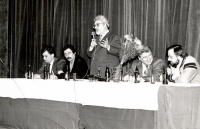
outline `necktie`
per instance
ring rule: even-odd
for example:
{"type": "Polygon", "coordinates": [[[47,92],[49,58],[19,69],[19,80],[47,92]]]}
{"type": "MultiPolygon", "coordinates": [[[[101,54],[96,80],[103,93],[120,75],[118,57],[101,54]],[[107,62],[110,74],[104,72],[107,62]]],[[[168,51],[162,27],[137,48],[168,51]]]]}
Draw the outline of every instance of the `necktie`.
{"type": "Polygon", "coordinates": [[[50,64],[47,64],[47,71],[50,72],[50,64]]]}
{"type": "Polygon", "coordinates": [[[144,72],[144,75],[147,76],[148,66],[147,64],[146,67],[146,68],[144,72]]]}

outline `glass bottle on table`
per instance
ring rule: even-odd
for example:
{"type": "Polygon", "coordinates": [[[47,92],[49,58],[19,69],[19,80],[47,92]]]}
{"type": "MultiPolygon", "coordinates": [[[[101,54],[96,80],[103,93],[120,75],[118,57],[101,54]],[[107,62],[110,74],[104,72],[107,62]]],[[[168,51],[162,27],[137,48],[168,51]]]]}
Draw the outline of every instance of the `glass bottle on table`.
{"type": "Polygon", "coordinates": [[[162,84],[168,84],[167,75],[168,77],[167,70],[168,69],[164,69],[162,77],[163,77],[162,84]]]}
{"type": "Polygon", "coordinates": [[[66,66],[65,79],[65,81],[69,81],[69,72],[68,65],[66,65],[66,66]]]}
{"type": "Polygon", "coordinates": [[[140,82],[138,81],[139,73],[138,67],[136,66],[134,74],[135,78],[135,83],[136,83],[140,82]]]}
{"type": "Polygon", "coordinates": [[[32,79],[32,78],[31,65],[28,65],[27,75],[27,79],[32,79]]]}
{"type": "Polygon", "coordinates": [[[46,64],[44,67],[44,71],[43,72],[44,78],[42,79],[47,80],[49,75],[48,76],[49,72],[46,64]]]}
{"type": "Polygon", "coordinates": [[[123,68],[121,68],[120,75],[120,81],[123,81],[123,68]]]}
{"type": "Polygon", "coordinates": [[[105,81],[108,82],[110,81],[110,75],[109,66],[106,66],[105,75],[105,81]]]}
{"type": "Polygon", "coordinates": [[[98,69],[98,73],[97,76],[100,77],[100,73],[101,67],[99,65],[98,69]]]}

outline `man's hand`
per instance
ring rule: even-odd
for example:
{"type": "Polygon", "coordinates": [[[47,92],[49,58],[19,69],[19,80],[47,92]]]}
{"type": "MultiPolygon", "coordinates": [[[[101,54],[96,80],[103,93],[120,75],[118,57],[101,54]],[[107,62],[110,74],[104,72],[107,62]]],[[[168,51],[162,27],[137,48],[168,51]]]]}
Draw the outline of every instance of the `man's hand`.
{"type": "Polygon", "coordinates": [[[101,44],[99,45],[107,49],[108,50],[110,46],[108,42],[108,41],[107,37],[106,40],[102,40],[99,44],[101,44]]]}
{"type": "Polygon", "coordinates": [[[59,78],[55,75],[54,74],[53,70],[51,75],[50,73],[50,79],[57,79],[59,78]]]}
{"type": "Polygon", "coordinates": [[[123,77],[123,81],[128,82],[126,81],[134,82],[135,81],[135,77],[130,75],[127,75],[123,77]]]}
{"type": "Polygon", "coordinates": [[[95,46],[97,45],[96,40],[97,39],[92,39],[90,47],[90,51],[92,51],[95,46]]]}
{"type": "Polygon", "coordinates": [[[64,73],[63,70],[59,70],[58,73],[59,74],[64,73]]]}
{"type": "Polygon", "coordinates": [[[141,83],[145,82],[146,80],[142,77],[138,76],[138,79],[137,80],[141,83]]]}
{"type": "Polygon", "coordinates": [[[176,68],[172,67],[171,66],[173,76],[172,77],[173,81],[174,80],[178,77],[180,76],[180,63],[179,63],[176,68]]]}
{"type": "Polygon", "coordinates": [[[56,75],[52,74],[51,76],[50,74],[50,79],[58,79],[58,77],[56,75]]]}
{"type": "Polygon", "coordinates": [[[35,74],[33,77],[33,79],[41,79],[40,74],[35,74]]]}

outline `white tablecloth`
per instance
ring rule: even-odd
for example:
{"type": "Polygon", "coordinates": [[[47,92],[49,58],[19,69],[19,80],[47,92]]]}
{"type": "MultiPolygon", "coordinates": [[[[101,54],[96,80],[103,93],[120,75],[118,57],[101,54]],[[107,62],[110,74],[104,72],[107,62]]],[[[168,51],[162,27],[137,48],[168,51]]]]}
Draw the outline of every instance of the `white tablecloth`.
{"type": "Polygon", "coordinates": [[[152,84],[148,83],[142,83],[136,84],[132,82],[118,82],[120,83],[112,82],[90,82],[87,80],[72,81],[58,80],[53,80],[31,79],[0,79],[0,97],[8,97],[16,99],[17,98],[24,98],[41,99],[58,101],[78,103],[85,105],[99,106],[116,108],[125,109],[137,109],[154,110],[158,110],[158,100],[157,95],[159,87],[161,83],[152,84]]]}

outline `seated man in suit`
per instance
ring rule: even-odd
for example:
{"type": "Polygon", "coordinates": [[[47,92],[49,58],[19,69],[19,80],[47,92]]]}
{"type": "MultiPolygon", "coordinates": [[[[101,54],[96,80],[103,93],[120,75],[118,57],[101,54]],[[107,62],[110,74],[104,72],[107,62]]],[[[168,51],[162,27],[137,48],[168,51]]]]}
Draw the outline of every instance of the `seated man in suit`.
{"type": "Polygon", "coordinates": [[[141,78],[140,79],[141,83],[143,81],[150,81],[152,74],[153,76],[155,80],[155,81],[159,81],[160,80],[160,76],[163,72],[164,68],[164,61],[162,59],[158,59],[154,57],[153,56],[151,50],[148,46],[143,45],[140,49],[137,50],[138,59],[133,61],[131,70],[134,76],[134,73],[136,69],[136,66],[139,71],[139,74],[141,78]]]}
{"type": "Polygon", "coordinates": [[[61,78],[61,73],[64,73],[63,70],[65,66],[66,63],[64,59],[60,59],[56,57],[56,53],[54,47],[49,45],[45,47],[41,50],[41,51],[43,58],[44,61],[43,62],[41,67],[38,71],[34,76],[35,80],[36,79],[44,78],[44,69],[45,65],[46,65],[50,74],[50,79],[56,79],[61,78]]]}
{"type": "MultiPolygon", "coordinates": [[[[64,46],[63,50],[64,56],[66,59],[66,64],[68,68],[69,78],[72,78],[73,77],[73,73],[76,73],[76,78],[79,79],[85,78],[88,70],[88,66],[85,60],[80,56],[76,54],[76,52],[75,48],[71,45],[67,45],[65,46],[64,46]]],[[[66,73],[66,68],[65,71],[66,73]]]]}
{"type": "Polygon", "coordinates": [[[179,83],[200,83],[200,66],[197,60],[193,57],[189,55],[185,52],[183,50],[181,45],[176,44],[167,48],[166,55],[169,62],[169,65],[167,70],[169,77],[168,75],[168,80],[172,82],[179,83]]]}

